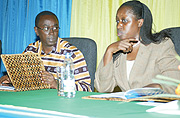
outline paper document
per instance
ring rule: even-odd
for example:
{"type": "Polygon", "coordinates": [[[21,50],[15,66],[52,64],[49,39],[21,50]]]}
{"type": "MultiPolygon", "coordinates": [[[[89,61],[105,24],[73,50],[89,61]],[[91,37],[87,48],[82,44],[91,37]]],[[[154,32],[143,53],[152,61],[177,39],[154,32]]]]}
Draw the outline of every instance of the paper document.
{"type": "Polygon", "coordinates": [[[15,90],[15,88],[14,87],[6,86],[0,86],[0,90],[7,90],[12,91],[10,90],[15,90]]]}
{"type": "Polygon", "coordinates": [[[125,92],[117,92],[115,93],[102,94],[98,95],[93,95],[89,96],[92,97],[105,98],[113,98],[111,97],[116,98],[128,99],[124,96],[125,94],[125,92]]]}
{"type": "Polygon", "coordinates": [[[165,93],[162,89],[158,88],[151,88],[147,87],[149,88],[142,88],[132,89],[125,92],[119,92],[106,94],[96,95],[91,95],[91,97],[95,97],[110,98],[118,98],[127,99],[136,98],[144,96],[148,96],[152,95],[163,94],[165,93]]]}
{"type": "Polygon", "coordinates": [[[104,94],[97,95],[93,95],[82,97],[84,99],[90,99],[103,100],[120,101],[124,101],[128,102],[133,101],[148,101],[165,102],[163,103],[169,102],[175,100],[180,100],[180,96],[172,94],[165,94],[167,93],[162,90],[163,89],[157,88],[139,88],[135,89],[132,89],[125,92],[108,93],[104,94]]]}
{"type": "Polygon", "coordinates": [[[176,100],[177,101],[174,101],[160,105],[150,109],[146,110],[146,112],[154,112],[158,113],[167,114],[180,115],[180,101],[176,100]]]}

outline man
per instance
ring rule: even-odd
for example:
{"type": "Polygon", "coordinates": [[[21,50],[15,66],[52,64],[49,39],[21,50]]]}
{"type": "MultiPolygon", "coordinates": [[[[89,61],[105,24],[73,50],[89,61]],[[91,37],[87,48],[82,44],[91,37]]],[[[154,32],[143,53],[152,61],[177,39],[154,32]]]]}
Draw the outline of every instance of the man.
{"type": "Polygon", "coordinates": [[[74,72],[76,88],[79,91],[91,91],[91,84],[90,86],[91,81],[90,77],[85,60],[83,54],[74,46],[73,46],[66,41],[65,41],[58,37],[59,28],[59,24],[57,16],[53,13],[49,11],[43,11],[36,16],[34,29],[36,34],[40,39],[39,41],[32,43],[27,47],[23,53],[39,53],[41,57],[46,71],[41,72],[41,77],[43,82],[50,84],[50,88],[54,88],[55,90],[57,87],[56,78],[56,67],[58,66],[62,66],[65,58],[65,53],[67,52],[71,52],[72,54],[72,59],[74,63],[74,68],[75,74],[74,72]]]}

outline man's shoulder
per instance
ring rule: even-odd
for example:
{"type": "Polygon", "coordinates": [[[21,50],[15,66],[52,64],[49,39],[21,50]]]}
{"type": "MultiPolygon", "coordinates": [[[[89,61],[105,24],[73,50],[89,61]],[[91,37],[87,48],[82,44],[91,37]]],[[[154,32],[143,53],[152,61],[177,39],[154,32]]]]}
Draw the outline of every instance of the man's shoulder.
{"type": "Polygon", "coordinates": [[[69,42],[65,40],[62,38],[63,39],[59,38],[58,44],[57,47],[57,51],[60,52],[61,52],[61,51],[65,53],[66,52],[72,52],[74,56],[75,57],[82,56],[83,55],[81,51],[75,46],[69,42]]]}
{"type": "Polygon", "coordinates": [[[30,43],[26,48],[24,51],[25,52],[32,51],[33,52],[37,52],[37,50],[40,44],[40,41],[35,41],[37,42],[30,43]]]}
{"type": "Polygon", "coordinates": [[[61,38],[59,38],[59,40],[58,44],[61,48],[62,50],[62,48],[70,50],[78,50],[76,46],[75,46],[69,42],[61,38]]]}
{"type": "Polygon", "coordinates": [[[28,45],[29,46],[38,46],[40,42],[39,40],[34,42],[33,42],[28,45]]]}

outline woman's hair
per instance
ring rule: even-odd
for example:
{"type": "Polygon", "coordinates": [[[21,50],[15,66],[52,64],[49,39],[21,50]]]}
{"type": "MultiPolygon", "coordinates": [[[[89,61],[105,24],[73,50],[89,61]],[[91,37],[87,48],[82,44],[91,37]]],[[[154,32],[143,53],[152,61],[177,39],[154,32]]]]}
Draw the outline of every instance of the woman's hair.
{"type": "Polygon", "coordinates": [[[153,35],[152,30],[152,26],[153,20],[151,12],[147,6],[139,1],[135,0],[131,1],[130,1],[123,3],[120,7],[120,8],[124,6],[126,6],[131,7],[133,14],[136,16],[137,20],[140,19],[144,19],[143,25],[142,26],[140,30],[140,36],[142,39],[141,43],[142,42],[144,44],[156,43],[160,43],[164,38],[165,37],[169,37],[169,33],[166,31],[162,31],[158,33],[154,33],[153,35]]]}

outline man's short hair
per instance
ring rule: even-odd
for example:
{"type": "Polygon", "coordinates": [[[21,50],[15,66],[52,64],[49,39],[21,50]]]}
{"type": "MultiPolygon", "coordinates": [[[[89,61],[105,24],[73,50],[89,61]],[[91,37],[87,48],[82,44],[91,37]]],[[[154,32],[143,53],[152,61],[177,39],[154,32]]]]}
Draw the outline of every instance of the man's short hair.
{"type": "Polygon", "coordinates": [[[36,16],[35,21],[35,26],[38,26],[39,21],[40,17],[40,16],[47,15],[51,15],[55,16],[56,20],[57,18],[58,24],[59,22],[57,16],[53,13],[49,11],[43,11],[41,12],[36,16]]]}

